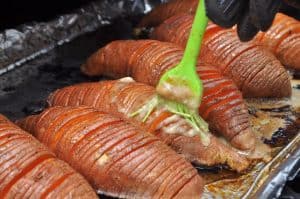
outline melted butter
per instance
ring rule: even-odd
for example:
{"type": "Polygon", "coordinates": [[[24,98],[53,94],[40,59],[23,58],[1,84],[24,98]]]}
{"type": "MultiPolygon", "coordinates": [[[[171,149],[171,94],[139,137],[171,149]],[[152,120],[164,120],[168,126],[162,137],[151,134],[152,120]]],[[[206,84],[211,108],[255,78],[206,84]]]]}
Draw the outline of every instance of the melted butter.
{"type": "Polygon", "coordinates": [[[269,139],[271,139],[274,132],[275,132],[280,128],[284,128],[286,127],[286,123],[285,119],[280,118],[276,117],[271,117],[270,114],[262,111],[257,111],[256,114],[256,116],[251,116],[251,120],[250,120],[253,127],[253,129],[258,135],[258,137],[269,139]]]}
{"type": "Polygon", "coordinates": [[[162,129],[165,133],[172,134],[181,134],[190,137],[194,136],[198,134],[198,131],[191,127],[191,125],[189,124],[183,119],[179,116],[174,114],[170,117],[166,119],[160,124],[158,128],[162,128],[162,129]]]}
{"type": "Polygon", "coordinates": [[[249,159],[253,161],[260,160],[267,162],[271,160],[271,156],[272,150],[269,146],[265,144],[261,141],[261,136],[260,138],[256,132],[256,144],[254,150],[248,151],[243,151],[236,148],[232,147],[228,140],[227,140],[223,137],[217,137],[219,141],[226,145],[230,147],[234,150],[241,155],[245,156],[249,159]]]}
{"type": "MultiPolygon", "coordinates": [[[[201,128],[196,128],[186,119],[178,114],[172,113],[172,115],[161,122],[158,126],[156,130],[160,130],[161,129],[164,133],[171,134],[178,134],[190,137],[196,136],[200,136],[202,144],[206,146],[209,145],[210,141],[210,134],[211,133],[202,131],[201,128]]],[[[156,95],[140,108],[135,112],[126,117],[134,117],[138,120],[144,122],[148,119],[149,116],[153,117],[152,113],[157,114],[158,114],[158,112],[164,111],[168,111],[169,113],[168,105],[165,104],[164,101],[159,100],[159,97],[156,95]]]]}
{"type": "Polygon", "coordinates": [[[264,162],[268,162],[270,161],[272,157],[271,158],[271,153],[272,151],[270,147],[262,142],[261,140],[257,139],[256,144],[255,150],[251,153],[249,157],[252,159],[263,160],[264,162]]]}
{"type": "Polygon", "coordinates": [[[162,121],[158,127],[158,129],[162,129],[163,132],[169,134],[180,134],[189,137],[200,136],[201,138],[201,142],[204,146],[208,146],[210,143],[210,133],[205,133],[207,134],[203,135],[203,131],[201,134],[198,129],[196,129],[188,122],[185,119],[178,115],[175,114],[171,116],[162,121]]]}
{"type": "Polygon", "coordinates": [[[131,77],[125,77],[120,79],[119,78],[118,82],[125,83],[133,83],[136,81],[131,77]]]}
{"type": "Polygon", "coordinates": [[[103,154],[97,161],[98,164],[102,166],[106,164],[109,160],[109,156],[105,154],[103,154]]]}
{"type": "Polygon", "coordinates": [[[111,96],[111,102],[112,104],[116,104],[117,108],[117,111],[123,114],[127,114],[128,110],[129,107],[124,106],[118,99],[118,94],[122,89],[130,84],[137,82],[132,78],[130,77],[123,77],[125,78],[118,79],[114,85],[112,89],[111,96]]]}
{"type": "Polygon", "coordinates": [[[238,151],[242,154],[252,159],[261,159],[266,162],[271,161],[274,150],[269,145],[265,144],[262,140],[272,140],[274,133],[278,131],[278,129],[287,129],[288,125],[286,118],[295,119],[295,117],[293,114],[292,109],[295,109],[300,103],[300,92],[297,92],[295,88],[293,90],[291,99],[286,98],[282,99],[246,99],[249,106],[254,108],[255,112],[250,118],[251,125],[257,139],[256,144],[255,150],[250,152],[238,151]]]}
{"type": "Polygon", "coordinates": [[[163,96],[168,99],[176,101],[184,104],[190,108],[190,109],[194,110],[198,108],[200,103],[200,99],[197,99],[193,93],[187,86],[178,84],[174,85],[174,83],[170,83],[164,82],[166,83],[160,84],[158,85],[156,91],[157,89],[157,93],[163,96]]]}
{"type": "Polygon", "coordinates": [[[135,112],[130,114],[129,117],[135,117],[139,120],[143,122],[145,122],[153,111],[157,107],[159,106],[159,101],[157,96],[155,94],[150,100],[135,112]]]}
{"type": "Polygon", "coordinates": [[[272,156],[271,157],[272,150],[269,146],[265,144],[258,138],[257,137],[256,142],[255,149],[251,151],[247,151],[235,150],[240,154],[246,156],[247,158],[253,160],[251,161],[257,160],[261,161],[268,162],[271,160],[272,156]]]}

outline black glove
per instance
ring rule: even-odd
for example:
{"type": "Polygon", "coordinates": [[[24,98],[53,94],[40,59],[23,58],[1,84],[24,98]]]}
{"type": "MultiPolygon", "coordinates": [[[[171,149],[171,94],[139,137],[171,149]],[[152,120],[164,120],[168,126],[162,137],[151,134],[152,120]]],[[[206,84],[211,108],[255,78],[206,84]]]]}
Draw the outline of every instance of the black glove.
{"type": "Polygon", "coordinates": [[[288,7],[295,9],[300,9],[300,0],[205,0],[206,5],[207,15],[213,22],[223,27],[229,28],[237,24],[237,31],[239,36],[242,41],[248,41],[252,39],[259,31],[266,31],[271,26],[275,16],[277,12],[280,12],[282,7],[286,9],[288,7]]]}

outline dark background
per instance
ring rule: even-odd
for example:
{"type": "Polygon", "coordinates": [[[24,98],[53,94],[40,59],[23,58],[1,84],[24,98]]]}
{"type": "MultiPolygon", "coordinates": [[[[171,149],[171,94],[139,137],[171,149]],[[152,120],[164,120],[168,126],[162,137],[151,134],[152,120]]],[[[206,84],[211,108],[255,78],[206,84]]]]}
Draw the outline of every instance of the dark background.
{"type": "Polygon", "coordinates": [[[48,21],[56,17],[55,16],[70,12],[75,9],[80,7],[92,1],[93,0],[74,0],[70,1],[64,0],[42,0],[38,1],[32,0],[0,0],[0,31],[4,29],[11,28],[24,23],[34,21],[48,21]]]}

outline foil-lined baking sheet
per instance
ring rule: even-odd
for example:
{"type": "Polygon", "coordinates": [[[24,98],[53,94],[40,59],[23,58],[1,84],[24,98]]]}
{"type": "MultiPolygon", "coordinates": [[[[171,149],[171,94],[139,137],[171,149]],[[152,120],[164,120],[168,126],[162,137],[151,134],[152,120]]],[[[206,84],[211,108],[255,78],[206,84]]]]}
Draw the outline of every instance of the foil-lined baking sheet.
{"type": "MultiPolygon", "coordinates": [[[[91,81],[96,81],[100,79],[92,79],[85,76],[80,73],[79,67],[92,52],[113,40],[120,39],[131,39],[133,29],[140,16],[149,11],[154,6],[164,1],[156,0],[99,0],[71,13],[56,18],[49,22],[28,24],[20,26],[15,29],[6,30],[0,33],[0,112],[6,115],[11,119],[18,119],[32,113],[43,110],[45,97],[51,92],[58,88],[80,82],[91,81]]],[[[257,163],[247,174],[240,175],[218,168],[198,168],[199,172],[207,181],[203,198],[278,198],[287,180],[292,180],[299,170],[300,164],[300,124],[299,120],[300,110],[300,81],[293,80],[293,95],[291,99],[283,99],[271,100],[261,99],[257,100],[247,99],[253,127],[258,137],[263,137],[261,141],[269,144],[272,148],[272,159],[267,163],[257,163]]]]}

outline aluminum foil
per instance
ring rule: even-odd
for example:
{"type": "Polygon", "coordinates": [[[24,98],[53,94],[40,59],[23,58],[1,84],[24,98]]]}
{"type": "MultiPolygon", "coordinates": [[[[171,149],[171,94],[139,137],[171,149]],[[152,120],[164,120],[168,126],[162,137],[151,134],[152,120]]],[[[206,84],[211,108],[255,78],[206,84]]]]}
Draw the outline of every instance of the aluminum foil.
{"type": "MultiPolygon", "coordinates": [[[[73,12],[56,18],[51,21],[42,23],[32,23],[20,26],[15,29],[6,30],[0,33],[0,76],[4,80],[11,81],[10,76],[14,77],[14,72],[16,77],[25,73],[15,70],[16,66],[24,66],[24,71],[35,66],[39,63],[37,56],[44,54],[59,46],[71,41],[77,37],[93,31],[111,23],[115,19],[130,16],[139,16],[150,11],[157,4],[164,2],[164,0],[104,0],[97,1],[73,12]],[[22,65],[31,59],[35,59],[33,64],[22,65]],[[10,70],[14,70],[11,74],[3,74],[10,70]]],[[[250,171],[242,176],[228,177],[211,181],[205,186],[204,198],[278,198],[286,181],[294,178],[300,169],[300,135],[298,132],[295,137],[288,139],[288,143],[283,143],[284,147],[276,147],[272,160],[267,163],[259,163],[250,171]]],[[[299,112],[300,91],[294,88],[291,100],[275,101],[247,101],[251,112],[258,112],[264,117],[257,121],[257,119],[253,118],[253,126],[260,131],[266,128],[261,126],[259,122],[267,119],[278,118],[278,113],[293,119],[299,112]],[[271,109],[276,109],[281,110],[276,112],[267,111],[271,109]],[[283,107],[289,107],[287,111],[283,107]]],[[[273,131],[286,124],[276,121],[275,124],[280,126],[267,128],[273,131]]],[[[87,81],[76,73],[75,77],[80,81],[87,81]]],[[[40,59],[44,61],[48,59],[51,60],[49,55],[40,59]]],[[[293,81],[294,86],[300,84],[299,82],[293,81]]],[[[31,85],[37,85],[33,81],[31,85]]],[[[216,173],[214,178],[220,174],[216,173]]],[[[40,90],[45,89],[41,86],[40,90]]],[[[61,78],[65,79],[65,75],[61,78]]]]}
{"type": "Polygon", "coordinates": [[[110,23],[112,19],[123,16],[143,14],[151,9],[153,5],[156,5],[160,1],[156,1],[130,0],[98,0],[88,5],[69,14],[63,15],[49,22],[25,24],[14,29],[9,29],[0,33],[0,75],[22,64],[27,61],[47,52],[57,46],[69,41],[82,34],[93,31],[102,26],[110,23]]]}

